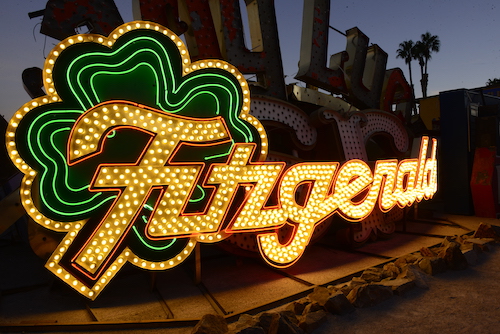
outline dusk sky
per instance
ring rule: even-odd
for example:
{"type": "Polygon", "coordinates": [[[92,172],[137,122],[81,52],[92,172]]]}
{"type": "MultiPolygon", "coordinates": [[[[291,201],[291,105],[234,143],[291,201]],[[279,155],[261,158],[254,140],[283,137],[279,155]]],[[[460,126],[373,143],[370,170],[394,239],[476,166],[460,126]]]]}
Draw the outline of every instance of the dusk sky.
{"type": "MultiPolygon", "coordinates": [[[[414,41],[419,40],[421,34],[428,31],[434,35],[438,35],[441,42],[441,52],[433,54],[429,66],[429,86],[428,95],[433,95],[443,91],[461,88],[474,88],[484,86],[488,78],[500,78],[500,3],[496,0],[475,0],[471,1],[455,0],[422,0],[418,1],[396,0],[332,0],[330,25],[341,31],[357,26],[362,31],[370,38],[370,42],[378,45],[389,54],[387,68],[402,67],[408,81],[408,68],[402,59],[396,59],[396,51],[400,42],[410,39],[414,41]]],[[[46,0],[24,0],[20,1],[4,1],[0,17],[1,36],[0,63],[0,113],[8,120],[19,107],[30,100],[22,85],[21,76],[23,69],[30,67],[43,67],[44,59],[57,41],[40,34],[41,17],[29,20],[28,13],[45,8],[46,0]]],[[[292,78],[296,75],[299,58],[303,4],[303,0],[275,0],[284,70],[288,82],[297,82],[292,78]]],[[[345,37],[330,29],[329,55],[345,50],[345,37]]],[[[132,0],[115,0],[125,22],[132,20],[132,0]]],[[[415,60],[413,68],[416,97],[421,97],[419,67],[415,60]]]]}

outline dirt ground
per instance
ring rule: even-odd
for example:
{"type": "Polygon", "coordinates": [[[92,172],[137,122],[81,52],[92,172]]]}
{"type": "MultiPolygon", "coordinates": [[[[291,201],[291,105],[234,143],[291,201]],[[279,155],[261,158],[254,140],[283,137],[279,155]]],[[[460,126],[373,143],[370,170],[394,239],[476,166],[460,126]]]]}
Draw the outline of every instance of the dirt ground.
{"type": "Polygon", "coordinates": [[[358,309],[352,314],[341,316],[328,315],[328,321],[315,331],[314,334],[340,333],[403,333],[407,334],[416,333],[500,333],[500,246],[490,246],[491,252],[481,254],[477,264],[461,271],[449,271],[429,278],[429,290],[415,288],[403,296],[395,296],[371,308],[358,309]]]}

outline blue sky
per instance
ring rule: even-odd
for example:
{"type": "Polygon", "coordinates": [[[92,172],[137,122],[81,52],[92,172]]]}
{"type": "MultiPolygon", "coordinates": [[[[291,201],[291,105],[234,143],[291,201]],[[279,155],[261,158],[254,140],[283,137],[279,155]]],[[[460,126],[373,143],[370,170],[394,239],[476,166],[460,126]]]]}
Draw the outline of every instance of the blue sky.
{"type": "MultiPolygon", "coordinates": [[[[496,0],[473,0],[469,1],[455,0],[422,0],[416,1],[398,0],[332,0],[330,25],[342,31],[356,26],[370,38],[370,42],[378,45],[389,54],[387,68],[401,67],[408,79],[408,70],[403,60],[396,58],[396,51],[400,42],[410,39],[416,41],[427,31],[434,35],[438,35],[441,41],[441,52],[433,54],[429,66],[429,96],[442,91],[463,88],[473,88],[483,86],[488,79],[500,76],[500,3],[496,0]]],[[[30,67],[43,67],[44,57],[57,42],[39,33],[41,18],[29,19],[28,13],[45,8],[46,0],[21,0],[4,3],[0,15],[0,44],[0,113],[8,119],[21,105],[30,100],[22,85],[21,76],[23,69],[30,67]]],[[[288,82],[293,81],[299,59],[303,4],[303,0],[275,0],[284,71],[288,82]]],[[[345,37],[330,29],[329,54],[340,52],[345,49],[345,37]]],[[[131,0],[115,0],[124,20],[128,21],[132,20],[131,0]]],[[[418,64],[413,61],[413,68],[416,96],[421,97],[418,64]]]]}

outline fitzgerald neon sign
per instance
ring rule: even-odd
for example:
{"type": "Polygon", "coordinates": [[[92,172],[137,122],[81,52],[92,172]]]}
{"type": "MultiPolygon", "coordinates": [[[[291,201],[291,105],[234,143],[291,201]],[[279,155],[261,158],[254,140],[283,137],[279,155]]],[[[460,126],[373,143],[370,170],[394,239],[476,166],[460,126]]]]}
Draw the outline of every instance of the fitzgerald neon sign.
{"type": "Polygon", "coordinates": [[[188,257],[198,242],[211,243],[220,241],[235,233],[257,232],[257,242],[261,255],[270,265],[282,268],[292,265],[301,257],[317,225],[335,213],[354,223],[366,218],[377,205],[384,213],[396,206],[402,208],[424,199],[430,199],[437,190],[436,140],[422,137],[418,158],[378,160],[372,168],[364,161],[302,163],[288,166],[283,162],[267,162],[268,144],[265,128],[250,112],[250,94],[247,82],[239,71],[229,63],[215,59],[191,62],[187,49],[177,35],[157,24],[139,21],[120,26],[107,37],[89,34],[70,37],[58,44],[46,59],[43,75],[46,95],[28,102],[14,114],[7,131],[7,146],[11,159],[25,175],[21,189],[22,204],[35,223],[66,234],[46,264],[47,268],[77,291],[94,300],[126,262],[151,271],[175,267],[188,257]],[[279,229],[287,225],[294,227],[286,240],[279,236],[279,229]]]}

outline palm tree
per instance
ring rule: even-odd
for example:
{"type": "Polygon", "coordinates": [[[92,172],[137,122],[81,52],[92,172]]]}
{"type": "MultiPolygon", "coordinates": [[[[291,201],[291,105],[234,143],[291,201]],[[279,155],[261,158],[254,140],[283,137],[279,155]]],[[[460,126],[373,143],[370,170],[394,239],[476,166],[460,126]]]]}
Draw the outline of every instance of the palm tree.
{"type": "Polygon", "coordinates": [[[421,40],[415,44],[415,59],[418,59],[421,67],[421,72],[422,76],[421,80],[422,94],[425,99],[427,96],[428,74],[427,69],[428,62],[431,58],[431,52],[439,52],[440,48],[440,41],[438,35],[432,35],[428,32],[421,35],[421,40]]]}
{"type": "Polygon", "coordinates": [[[399,48],[396,50],[397,54],[396,58],[399,58],[404,59],[405,63],[408,65],[409,73],[410,84],[412,89],[413,97],[414,95],[414,87],[413,83],[412,74],[411,62],[414,58],[414,43],[411,39],[407,41],[403,41],[403,42],[399,44],[399,48]]]}
{"type": "Polygon", "coordinates": [[[500,78],[495,78],[491,79],[488,79],[487,83],[486,81],[486,86],[496,86],[500,85],[500,78]]]}
{"type": "Polygon", "coordinates": [[[424,51],[425,47],[422,42],[423,41],[417,41],[414,46],[412,51],[413,55],[413,58],[419,62],[420,67],[421,81],[420,79],[422,90],[422,95],[426,95],[426,91],[424,94],[424,87],[423,83],[425,62],[424,57],[424,51]]]}

